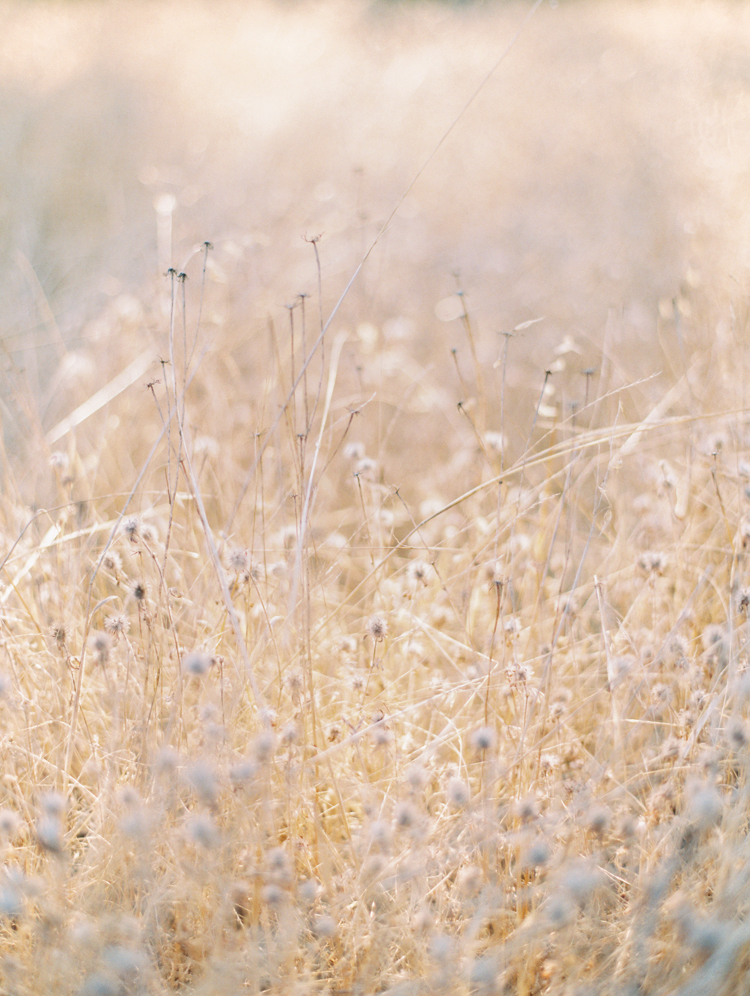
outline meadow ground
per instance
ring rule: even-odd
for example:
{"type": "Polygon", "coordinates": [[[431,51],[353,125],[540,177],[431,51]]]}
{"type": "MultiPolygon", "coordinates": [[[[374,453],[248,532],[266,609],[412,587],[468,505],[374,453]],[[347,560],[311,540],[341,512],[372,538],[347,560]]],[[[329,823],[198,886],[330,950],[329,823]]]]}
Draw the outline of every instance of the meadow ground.
{"type": "Polygon", "coordinates": [[[531,5],[155,3],[6,3],[0,8],[2,411],[0,542],[0,985],[5,994],[253,993],[730,994],[749,989],[750,427],[746,416],[750,10],[736,3],[543,3],[469,107],[531,5]]]}

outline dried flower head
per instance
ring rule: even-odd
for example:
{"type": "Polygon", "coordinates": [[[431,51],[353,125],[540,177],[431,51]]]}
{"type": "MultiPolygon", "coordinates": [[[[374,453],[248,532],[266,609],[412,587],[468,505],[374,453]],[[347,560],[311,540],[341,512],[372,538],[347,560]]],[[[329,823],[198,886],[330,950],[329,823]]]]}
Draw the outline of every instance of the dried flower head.
{"type": "Polygon", "coordinates": [[[111,572],[117,577],[122,573],[123,568],[122,559],[117,552],[110,550],[104,555],[102,562],[104,569],[111,572]]]}
{"type": "Polygon", "coordinates": [[[409,582],[416,586],[420,585],[427,586],[430,573],[430,566],[420,558],[411,562],[408,566],[407,571],[407,575],[409,582]]]}
{"type": "Polygon", "coordinates": [[[140,531],[140,535],[144,544],[148,545],[152,545],[158,541],[158,531],[156,527],[153,523],[149,523],[141,522],[140,531]]]}
{"type": "Polygon", "coordinates": [[[368,457],[363,457],[356,465],[354,471],[354,476],[359,477],[372,483],[376,480],[378,465],[376,460],[368,457]]]}
{"type": "Polygon", "coordinates": [[[137,543],[140,536],[140,519],[136,516],[129,516],[124,518],[121,525],[122,532],[130,542],[134,544],[137,543]]]}
{"type": "Polygon", "coordinates": [[[118,614],[105,617],[104,628],[105,632],[112,636],[117,641],[122,637],[126,636],[130,628],[130,621],[128,617],[122,614],[118,614]]]}
{"type": "Polygon", "coordinates": [[[366,633],[376,642],[381,642],[386,639],[388,632],[388,628],[386,620],[382,616],[374,615],[369,618],[366,627],[366,633]]]}
{"type": "Polygon", "coordinates": [[[237,547],[233,547],[229,552],[227,558],[227,566],[230,571],[237,575],[241,574],[249,569],[250,562],[250,558],[247,550],[237,547]]]}
{"type": "Polygon", "coordinates": [[[644,551],[640,556],[638,562],[640,568],[647,574],[656,574],[661,575],[666,567],[667,560],[666,556],[662,552],[652,551],[644,551]]]}
{"type": "Polygon", "coordinates": [[[467,784],[459,778],[454,777],[449,780],[447,788],[447,798],[450,805],[454,808],[458,809],[465,808],[469,803],[471,796],[470,790],[467,784]]]}
{"type": "Polygon", "coordinates": [[[348,459],[354,462],[361,461],[365,456],[366,451],[363,443],[359,442],[349,442],[344,448],[344,456],[348,459]]]}
{"type": "Polygon", "coordinates": [[[140,578],[132,582],[130,590],[140,609],[143,606],[146,600],[148,593],[148,586],[146,582],[140,578]]]}
{"type": "Polygon", "coordinates": [[[197,677],[202,677],[206,675],[214,662],[212,656],[205,652],[201,651],[191,651],[183,656],[182,661],[182,669],[184,673],[197,677]]]}
{"type": "Polygon", "coordinates": [[[188,839],[196,845],[206,850],[214,849],[219,842],[219,836],[217,828],[213,820],[209,814],[205,813],[197,813],[192,815],[186,824],[186,830],[188,839]]]}
{"type": "Polygon", "coordinates": [[[497,739],[495,728],[484,726],[473,731],[470,738],[472,746],[479,752],[483,753],[495,747],[497,739]]]}
{"type": "Polygon", "coordinates": [[[90,640],[91,648],[97,662],[102,665],[107,661],[111,649],[112,641],[111,637],[108,633],[101,631],[97,631],[92,634],[90,640]]]}
{"type": "Polygon", "coordinates": [[[727,732],[727,738],[733,750],[737,752],[743,751],[747,747],[750,740],[747,729],[740,719],[738,718],[730,722],[727,732]]]}
{"type": "Polygon", "coordinates": [[[258,764],[264,764],[269,763],[272,758],[275,751],[276,741],[274,734],[271,730],[263,730],[256,737],[252,745],[253,755],[258,764]]]}

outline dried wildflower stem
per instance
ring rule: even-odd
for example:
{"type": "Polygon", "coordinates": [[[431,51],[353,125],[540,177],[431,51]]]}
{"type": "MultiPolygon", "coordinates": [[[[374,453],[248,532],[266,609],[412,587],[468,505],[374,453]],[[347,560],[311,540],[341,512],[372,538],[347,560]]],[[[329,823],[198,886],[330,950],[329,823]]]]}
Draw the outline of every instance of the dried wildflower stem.
{"type": "MultiPolygon", "coordinates": [[[[118,529],[134,496],[137,492],[146,473],[167,431],[176,410],[172,409],[166,419],[141,467],[134,484],[127,497],[94,569],[91,574],[87,590],[85,619],[82,639],[80,660],[75,687],[70,723],[62,770],[63,793],[66,792],[70,777],[70,765],[80,710],[80,703],[85,671],[87,643],[92,620],[91,603],[94,583],[118,529]]],[[[186,390],[201,365],[202,355],[186,384],[186,390]]]]}
{"type": "Polygon", "coordinates": [[[257,682],[237,614],[229,591],[219,553],[206,513],[198,483],[194,473],[187,447],[184,460],[189,485],[197,506],[201,523],[225,605],[245,668],[245,674],[250,684],[258,710],[265,711],[265,701],[257,682]]]}
{"type": "MultiPolygon", "coordinates": [[[[478,434],[481,439],[487,427],[486,422],[486,410],[487,400],[482,369],[477,352],[474,334],[466,302],[465,292],[459,287],[456,293],[462,304],[462,313],[460,318],[467,336],[473,361],[478,402],[478,412],[479,430],[478,434]]],[[[455,274],[457,282],[460,275],[455,274]]]]}
{"type": "MultiPolygon", "coordinates": [[[[518,28],[491,68],[472,93],[411,180],[378,231],[376,236],[360,260],[336,303],[330,313],[317,339],[306,358],[289,393],[294,392],[304,376],[325,335],[368,259],[390,226],[392,220],[411,191],[469,108],[507,57],[524,31],[527,23],[541,5],[544,0],[536,0],[522,20],[518,28]]],[[[277,416],[256,459],[248,470],[224,529],[225,534],[229,533],[251,481],[255,475],[258,460],[267,446],[286,409],[285,405],[277,416]]],[[[286,404],[292,399],[288,395],[286,404]]]]}
{"type": "Polygon", "coordinates": [[[594,586],[596,593],[599,610],[606,663],[608,690],[610,694],[610,703],[613,722],[614,752],[616,757],[621,757],[622,738],[621,723],[617,703],[617,695],[618,677],[612,656],[606,620],[606,615],[603,594],[603,581],[595,574],[594,581],[594,586]]]}
{"type": "Polygon", "coordinates": [[[489,725],[490,717],[490,708],[491,684],[494,667],[494,660],[493,660],[496,638],[499,623],[502,609],[503,583],[502,579],[497,579],[492,582],[495,592],[496,598],[495,615],[488,657],[486,686],[484,710],[484,716],[485,726],[489,725]]]}

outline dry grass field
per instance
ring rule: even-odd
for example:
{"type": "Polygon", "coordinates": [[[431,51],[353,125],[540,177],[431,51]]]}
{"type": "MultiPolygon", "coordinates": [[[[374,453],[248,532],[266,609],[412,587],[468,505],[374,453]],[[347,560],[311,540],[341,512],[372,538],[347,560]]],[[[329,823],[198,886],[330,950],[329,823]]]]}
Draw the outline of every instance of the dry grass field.
{"type": "Polygon", "coordinates": [[[747,327],[750,9],[733,2],[543,2],[520,30],[530,4],[26,1],[0,5],[0,418],[0,991],[8,996],[166,994],[577,996],[717,996],[750,992],[750,440],[747,327]]]}

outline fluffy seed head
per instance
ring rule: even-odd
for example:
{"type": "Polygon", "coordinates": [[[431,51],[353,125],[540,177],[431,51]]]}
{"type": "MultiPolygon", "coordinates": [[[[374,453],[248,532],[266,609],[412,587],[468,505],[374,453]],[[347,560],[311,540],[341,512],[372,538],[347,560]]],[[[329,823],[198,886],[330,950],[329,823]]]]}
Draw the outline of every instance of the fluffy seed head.
{"type": "Polygon", "coordinates": [[[386,620],[381,616],[377,615],[373,615],[368,620],[366,628],[366,633],[376,642],[381,642],[386,639],[388,632],[388,628],[386,620]]]}

